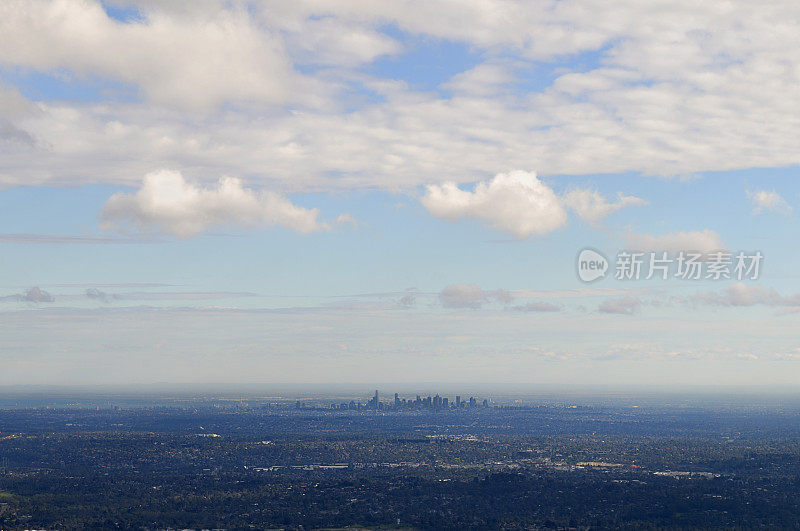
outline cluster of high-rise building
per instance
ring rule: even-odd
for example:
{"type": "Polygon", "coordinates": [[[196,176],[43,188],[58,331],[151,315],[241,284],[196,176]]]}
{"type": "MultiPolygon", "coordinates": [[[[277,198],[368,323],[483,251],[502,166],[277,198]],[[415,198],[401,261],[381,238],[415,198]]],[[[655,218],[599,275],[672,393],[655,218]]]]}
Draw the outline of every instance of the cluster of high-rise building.
{"type": "Polygon", "coordinates": [[[331,404],[329,408],[339,410],[369,410],[392,411],[431,410],[450,410],[468,408],[489,407],[489,401],[485,398],[480,404],[475,397],[471,396],[463,401],[460,395],[456,395],[454,400],[439,395],[422,397],[418,394],[414,399],[408,398],[402,398],[395,392],[393,401],[382,402],[377,389],[372,398],[365,403],[357,402],[353,400],[348,403],[331,404]]]}

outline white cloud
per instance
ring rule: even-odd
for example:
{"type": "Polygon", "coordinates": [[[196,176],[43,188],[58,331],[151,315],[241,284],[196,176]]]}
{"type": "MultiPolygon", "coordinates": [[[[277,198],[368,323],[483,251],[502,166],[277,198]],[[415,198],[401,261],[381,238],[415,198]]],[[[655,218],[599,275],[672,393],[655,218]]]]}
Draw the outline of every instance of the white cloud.
{"type": "Polygon", "coordinates": [[[24,117],[35,113],[36,109],[35,105],[23,97],[17,89],[7,86],[0,81],[0,120],[7,120],[24,117]]]}
{"type": "Polygon", "coordinates": [[[458,74],[442,85],[442,88],[458,93],[479,96],[490,96],[496,94],[501,87],[513,81],[514,77],[509,68],[504,65],[499,64],[483,63],[469,70],[458,74]]]}
{"type": "Polygon", "coordinates": [[[455,3],[449,0],[436,0],[422,3],[412,0],[385,2],[372,0],[331,2],[315,0],[292,1],[290,10],[307,15],[330,15],[349,20],[369,21],[374,24],[389,21],[394,22],[404,31],[468,43],[483,48],[506,46],[524,50],[526,56],[545,59],[558,55],[572,53],[602,45],[609,37],[608,32],[586,27],[616,22],[609,18],[601,22],[584,11],[590,6],[568,6],[549,0],[518,2],[502,0],[466,0],[455,3]],[[575,27],[577,17],[582,23],[575,27]]]}
{"type": "Polygon", "coordinates": [[[509,303],[514,299],[509,292],[503,290],[485,291],[475,285],[459,284],[446,286],[439,294],[439,300],[442,305],[447,308],[471,308],[475,309],[480,308],[483,304],[494,300],[503,303],[509,303]]]}
{"type": "Polygon", "coordinates": [[[0,63],[69,76],[122,80],[138,87],[148,101],[122,104],[39,102],[37,114],[5,118],[0,138],[26,139],[23,146],[3,150],[0,185],[123,183],[155,166],[183,169],[205,180],[222,172],[249,176],[250,182],[281,180],[283,189],[404,188],[443,182],[472,183],[498,171],[533,167],[545,175],[632,172],[662,175],[682,175],[711,170],[783,166],[800,163],[797,85],[800,50],[795,45],[800,9],[797,1],[700,3],[689,0],[620,1],[612,4],[598,0],[552,1],[433,0],[423,3],[403,1],[140,2],[143,19],[124,24],[108,18],[98,1],[8,1],[0,3],[0,63]],[[424,42],[429,37],[460,41],[486,59],[439,85],[455,90],[449,99],[436,90],[413,90],[413,80],[389,79],[353,70],[353,66],[424,42]],[[584,51],[598,53],[597,67],[575,72],[574,62],[559,59],[584,51]],[[555,60],[550,86],[530,85],[542,64],[531,60],[555,60]],[[395,23],[404,37],[393,40],[379,29],[395,23]],[[221,110],[205,117],[186,109],[221,110]],[[308,63],[327,67],[302,69],[308,63]],[[512,58],[498,67],[499,58],[512,58]]]}
{"type": "Polygon", "coordinates": [[[609,215],[618,211],[627,206],[645,206],[649,204],[646,200],[633,196],[624,196],[620,193],[616,202],[610,202],[598,192],[596,190],[580,189],[574,189],[565,194],[563,198],[565,205],[574,211],[580,218],[593,224],[597,224],[609,215]]]}
{"type": "Polygon", "coordinates": [[[770,211],[779,212],[787,214],[791,212],[792,208],[788,204],[777,192],[761,190],[754,192],[748,192],[748,195],[754,206],[754,213],[758,214],[764,211],[770,211]]]}
{"type": "Polygon", "coordinates": [[[766,288],[758,284],[748,284],[738,281],[719,292],[712,292],[700,293],[683,298],[678,298],[678,302],[687,302],[695,305],[702,304],[736,307],[748,307],[758,305],[781,307],[800,307],[800,294],[786,296],[779,294],[776,290],[766,288]]]}
{"type": "Polygon", "coordinates": [[[301,61],[316,64],[354,66],[358,64],[370,62],[381,56],[397,54],[403,49],[398,42],[384,34],[354,22],[341,21],[335,18],[328,17],[321,19],[294,20],[283,29],[287,30],[287,39],[289,46],[298,51],[301,61]]]}
{"type": "Polygon", "coordinates": [[[201,188],[185,181],[179,171],[160,170],[146,175],[141,188],[134,194],[119,193],[112,196],[104,206],[101,217],[104,230],[121,230],[127,222],[144,231],[162,230],[182,238],[195,236],[208,229],[222,226],[252,228],[258,228],[278,225],[304,233],[330,229],[329,225],[318,221],[319,209],[307,209],[294,205],[288,199],[272,192],[257,192],[243,187],[240,180],[232,178],[221,178],[214,189],[201,188]]]}
{"type": "Polygon", "coordinates": [[[358,222],[350,213],[344,213],[339,215],[336,219],[335,224],[338,226],[342,226],[349,225],[355,228],[359,226],[358,222]]]}
{"type": "Polygon", "coordinates": [[[524,238],[534,235],[544,235],[557,229],[565,224],[567,217],[559,199],[552,189],[538,179],[534,173],[521,171],[497,174],[491,181],[478,183],[472,192],[462,190],[453,182],[440,185],[429,185],[421,203],[435,216],[442,219],[455,220],[462,218],[472,218],[487,222],[492,228],[509,233],[518,238],[524,238]]]}
{"type": "Polygon", "coordinates": [[[203,8],[172,12],[149,7],[144,10],[144,20],[122,23],[109,18],[99,1],[49,0],[9,0],[0,4],[0,64],[28,67],[43,71],[68,70],[79,75],[108,77],[135,84],[152,100],[181,107],[208,108],[230,101],[248,101],[277,104],[296,100],[295,91],[302,78],[293,69],[280,38],[258,26],[244,7],[225,9],[221,3],[206,3],[203,8]]]}
{"type": "Polygon", "coordinates": [[[673,254],[682,251],[693,251],[705,253],[726,249],[725,245],[722,241],[720,235],[714,230],[703,230],[684,232],[676,232],[660,235],[640,234],[632,233],[626,235],[626,246],[627,250],[646,251],[665,251],[673,254]]]}
{"type": "MultiPolygon", "coordinates": [[[[27,100],[15,89],[4,86],[0,79],[0,153],[13,150],[20,147],[35,145],[35,139],[27,132],[15,125],[14,121],[35,114],[35,106],[27,100]]],[[[0,173],[3,169],[0,165],[0,173]]]]}
{"type": "Polygon", "coordinates": [[[602,313],[632,315],[637,313],[643,301],[635,297],[628,296],[612,299],[608,299],[602,302],[598,307],[598,311],[602,313]]]}
{"type": "Polygon", "coordinates": [[[429,185],[421,202],[435,216],[442,219],[453,220],[464,218],[478,219],[489,224],[493,229],[506,232],[520,239],[535,235],[539,236],[552,232],[565,224],[567,219],[565,207],[572,209],[579,217],[595,225],[607,216],[627,206],[637,206],[648,205],[647,201],[636,197],[619,194],[617,202],[610,202],[596,190],[574,189],[559,198],[552,189],[536,177],[535,173],[516,170],[508,173],[497,174],[492,180],[479,182],[471,192],[463,190],[452,182],[441,185],[429,185]]]}
{"type": "Polygon", "coordinates": [[[800,348],[795,348],[788,351],[775,354],[775,359],[783,361],[800,361],[800,348]]]}
{"type": "Polygon", "coordinates": [[[707,299],[707,302],[718,304],[734,306],[751,306],[757,304],[773,304],[783,299],[773,290],[769,290],[759,285],[748,285],[742,282],[738,282],[726,288],[722,295],[714,294],[707,299]]]}

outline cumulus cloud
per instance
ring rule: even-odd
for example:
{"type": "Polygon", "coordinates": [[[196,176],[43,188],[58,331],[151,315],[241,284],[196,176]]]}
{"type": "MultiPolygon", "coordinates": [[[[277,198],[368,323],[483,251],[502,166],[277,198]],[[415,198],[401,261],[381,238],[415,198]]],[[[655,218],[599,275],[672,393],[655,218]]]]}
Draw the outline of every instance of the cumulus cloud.
{"type": "Polygon", "coordinates": [[[500,290],[486,291],[474,285],[462,284],[448,285],[439,293],[438,297],[441,304],[447,308],[471,308],[475,309],[479,308],[484,304],[493,301],[500,302],[506,304],[513,300],[513,296],[508,292],[504,290],[500,290]]]}
{"type": "Polygon", "coordinates": [[[778,212],[786,214],[790,213],[792,210],[791,206],[785,201],[781,195],[774,191],[768,191],[762,190],[747,193],[754,207],[753,212],[756,214],[766,211],[778,212]]]}
{"type": "Polygon", "coordinates": [[[709,229],[685,232],[676,232],[660,235],[630,233],[626,235],[626,249],[631,250],[648,252],[651,251],[665,251],[672,254],[682,251],[692,251],[706,253],[726,249],[725,245],[717,232],[709,229]]]}
{"type": "Polygon", "coordinates": [[[580,218],[592,224],[596,224],[600,222],[609,215],[618,211],[627,206],[645,206],[649,204],[646,200],[633,196],[626,196],[619,194],[616,201],[609,201],[596,190],[580,189],[573,189],[563,196],[563,200],[565,205],[575,212],[580,218]]]}
{"type": "Polygon", "coordinates": [[[647,201],[637,197],[619,194],[617,201],[610,201],[595,190],[574,189],[560,197],[532,172],[514,171],[498,174],[489,181],[478,182],[473,191],[464,191],[453,182],[440,185],[429,185],[421,203],[435,216],[442,219],[455,220],[462,218],[471,218],[481,220],[496,230],[506,232],[520,239],[534,235],[539,236],[552,232],[565,224],[567,219],[565,207],[571,209],[581,218],[595,225],[607,216],[625,207],[648,205],[647,201]]]}
{"type": "Polygon", "coordinates": [[[602,313],[615,314],[632,315],[638,312],[642,302],[639,298],[628,296],[624,297],[608,299],[602,302],[598,307],[598,311],[602,313]]]}
{"type": "Polygon", "coordinates": [[[330,229],[330,225],[318,221],[319,210],[302,208],[293,204],[286,198],[272,192],[257,192],[243,187],[240,180],[232,178],[221,178],[215,188],[202,188],[185,181],[179,171],[160,170],[146,175],[140,189],[133,194],[119,193],[112,196],[105,204],[101,216],[103,230],[121,230],[127,223],[146,231],[162,230],[177,237],[184,238],[195,236],[211,228],[223,226],[231,227],[258,228],[278,225],[304,233],[330,229]]]}
{"type": "Polygon", "coordinates": [[[464,191],[452,182],[441,185],[429,185],[421,203],[435,216],[442,219],[453,220],[464,218],[473,218],[487,223],[494,229],[507,232],[520,239],[535,235],[544,235],[557,229],[565,224],[567,217],[559,199],[552,189],[538,179],[534,173],[521,171],[497,174],[491,181],[478,183],[472,191],[464,191]]]}

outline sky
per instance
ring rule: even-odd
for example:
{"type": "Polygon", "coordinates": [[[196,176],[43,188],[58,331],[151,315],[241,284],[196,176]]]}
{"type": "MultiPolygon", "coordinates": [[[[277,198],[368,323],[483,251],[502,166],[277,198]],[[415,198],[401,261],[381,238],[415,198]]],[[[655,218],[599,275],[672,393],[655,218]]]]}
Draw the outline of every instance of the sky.
{"type": "Polygon", "coordinates": [[[800,249],[800,146],[800,5],[793,1],[725,2],[594,0],[262,1],[5,0],[0,12],[0,386],[29,384],[445,382],[588,385],[792,385],[800,383],[800,249]],[[599,277],[587,282],[578,269],[584,248],[606,264],[599,277]],[[699,278],[685,278],[678,269],[687,257],[700,269],[699,278]],[[639,276],[624,264],[633,256],[642,262],[639,276]],[[668,269],[648,271],[655,257],[668,269]]]}

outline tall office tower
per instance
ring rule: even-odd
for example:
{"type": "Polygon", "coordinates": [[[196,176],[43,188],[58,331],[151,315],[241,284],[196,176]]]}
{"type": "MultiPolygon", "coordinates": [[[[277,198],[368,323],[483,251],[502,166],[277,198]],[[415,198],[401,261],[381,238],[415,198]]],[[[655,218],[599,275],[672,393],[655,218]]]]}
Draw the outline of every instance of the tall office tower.
{"type": "Polygon", "coordinates": [[[456,407],[460,407],[461,403],[461,399],[460,395],[457,395],[456,397],[456,401],[455,403],[456,407]]]}
{"type": "Polygon", "coordinates": [[[469,406],[471,407],[475,407],[476,405],[476,400],[474,397],[470,397],[469,402],[469,406]]]}
{"type": "Polygon", "coordinates": [[[370,402],[371,402],[369,406],[371,408],[377,410],[379,406],[379,394],[378,390],[375,390],[375,393],[373,397],[370,402]]]}
{"type": "Polygon", "coordinates": [[[449,399],[446,397],[445,396],[442,400],[442,405],[443,409],[448,409],[449,405],[449,399]]]}
{"type": "Polygon", "coordinates": [[[398,393],[395,393],[394,398],[394,400],[395,408],[399,408],[400,404],[400,401],[398,393]]]}

